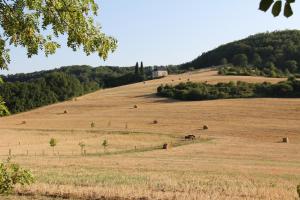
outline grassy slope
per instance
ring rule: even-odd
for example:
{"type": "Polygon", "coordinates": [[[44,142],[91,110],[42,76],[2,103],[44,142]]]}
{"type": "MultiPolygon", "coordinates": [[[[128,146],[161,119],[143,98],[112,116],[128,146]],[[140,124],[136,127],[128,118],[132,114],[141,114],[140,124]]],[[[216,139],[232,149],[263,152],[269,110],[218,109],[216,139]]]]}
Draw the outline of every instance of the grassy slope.
{"type": "MultiPolygon", "coordinates": [[[[0,119],[0,154],[4,160],[9,148],[16,154],[25,154],[29,150],[29,156],[16,156],[13,160],[33,170],[37,177],[37,183],[29,189],[28,193],[45,194],[85,198],[99,196],[143,197],[158,198],[195,199],[294,199],[296,195],[295,185],[300,183],[300,99],[244,99],[191,102],[181,102],[157,97],[153,94],[161,83],[177,83],[189,79],[193,81],[207,81],[213,83],[221,81],[238,80],[257,82],[267,80],[273,83],[281,79],[268,79],[261,77],[243,77],[217,76],[215,71],[205,71],[172,76],[162,79],[99,91],[79,98],[75,101],[64,102],[24,113],[0,119]],[[144,151],[132,152],[133,148],[150,150],[166,142],[178,144],[183,136],[192,133],[205,138],[214,138],[209,141],[181,146],[167,150],[144,151]],[[113,154],[99,157],[97,153],[105,153],[100,143],[105,139],[109,140],[108,152],[129,152],[125,154],[113,154]],[[50,137],[58,138],[59,142],[55,150],[60,156],[53,156],[48,143],[50,137]],[[85,157],[79,156],[80,150],[78,144],[81,140],[87,144],[87,152],[93,154],[85,157]],[[291,144],[278,143],[282,137],[289,136],[291,144]],[[209,126],[208,132],[200,130],[204,124],[209,126]],[[91,122],[95,122],[96,128],[90,128],[91,122]],[[152,124],[153,120],[157,120],[159,124],[152,124]],[[61,114],[66,109],[69,114],[61,114]],[[25,119],[27,124],[20,125],[25,119]],[[135,104],[138,108],[134,109],[135,104]]],[[[19,189],[23,194],[25,189],[19,189]]]]}

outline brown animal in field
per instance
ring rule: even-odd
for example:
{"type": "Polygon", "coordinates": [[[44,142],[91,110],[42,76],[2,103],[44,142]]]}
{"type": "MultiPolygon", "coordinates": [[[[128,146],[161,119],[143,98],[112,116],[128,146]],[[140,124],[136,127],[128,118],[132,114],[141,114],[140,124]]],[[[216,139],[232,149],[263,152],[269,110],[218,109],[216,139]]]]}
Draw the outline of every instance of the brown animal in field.
{"type": "Polygon", "coordinates": [[[195,140],[196,138],[196,136],[194,135],[187,135],[186,137],[185,135],[185,140],[195,140]]]}
{"type": "Polygon", "coordinates": [[[164,144],[163,145],[163,149],[168,149],[169,145],[166,143],[164,144]]]}

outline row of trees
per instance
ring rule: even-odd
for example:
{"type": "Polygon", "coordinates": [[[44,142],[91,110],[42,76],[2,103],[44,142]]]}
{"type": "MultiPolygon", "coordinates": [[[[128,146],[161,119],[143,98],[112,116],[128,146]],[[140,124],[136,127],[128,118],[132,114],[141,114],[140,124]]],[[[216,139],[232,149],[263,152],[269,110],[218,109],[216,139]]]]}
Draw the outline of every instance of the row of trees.
{"type": "MultiPolygon", "coordinates": [[[[143,80],[137,78],[134,72],[134,67],[109,67],[109,66],[93,68],[89,66],[71,66],[69,67],[64,67],[57,69],[26,74],[20,74],[4,76],[3,75],[4,83],[0,84],[0,96],[2,96],[8,108],[12,113],[16,113],[25,111],[42,106],[51,104],[57,102],[64,101],[96,90],[102,88],[114,87],[137,82],[143,80]]],[[[0,114],[7,112],[3,108],[2,111],[0,109],[0,114]]],[[[3,104],[0,97],[0,108],[3,104]]],[[[149,70],[148,67],[145,71],[149,74],[149,70]]]]}
{"type": "Polygon", "coordinates": [[[294,76],[298,78],[300,77],[300,74],[291,72],[287,69],[283,71],[273,66],[266,67],[264,68],[260,68],[252,66],[244,67],[240,67],[231,65],[227,65],[218,69],[218,73],[221,75],[242,76],[259,76],[272,77],[281,78],[285,77],[294,76]]]}
{"type": "Polygon", "coordinates": [[[286,81],[280,82],[276,84],[266,83],[268,82],[260,83],[250,83],[238,81],[239,82],[220,83],[213,85],[205,83],[195,83],[191,82],[185,83],[181,83],[175,86],[169,85],[161,85],[157,90],[157,95],[159,96],[172,98],[182,100],[186,100],[190,101],[197,100],[210,100],[215,99],[238,98],[268,97],[287,98],[300,97],[300,81],[294,78],[290,78],[286,81]]]}
{"type": "Polygon", "coordinates": [[[135,70],[135,76],[137,80],[142,81],[146,79],[146,76],[143,63],[142,61],[139,67],[139,63],[137,62],[136,61],[135,70]]]}

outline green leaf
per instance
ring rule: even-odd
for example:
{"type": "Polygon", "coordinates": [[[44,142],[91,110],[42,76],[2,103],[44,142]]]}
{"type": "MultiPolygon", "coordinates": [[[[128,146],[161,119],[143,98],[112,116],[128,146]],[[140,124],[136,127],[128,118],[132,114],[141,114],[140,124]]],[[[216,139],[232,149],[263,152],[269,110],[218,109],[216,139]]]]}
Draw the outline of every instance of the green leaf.
{"type": "Polygon", "coordinates": [[[284,16],[288,18],[289,17],[293,15],[293,13],[290,3],[285,3],[284,16]]]}
{"type": "Polygon", "coordinates": [[[261,0],[260,4],[259,9],[265,12],[269,9],[274,2],[274,0],[261,0]]]}
{"type": "Polygon", "coordinates": [[[287,3],[295,3],[295,0],[286,0],[287,3]]]}
{"type": "Polygon", "coordinates": [[[272,13],[274,17],[276,17],[280,14],[282,7],[282,1],[276,1],[272,9],[272,13]]]}

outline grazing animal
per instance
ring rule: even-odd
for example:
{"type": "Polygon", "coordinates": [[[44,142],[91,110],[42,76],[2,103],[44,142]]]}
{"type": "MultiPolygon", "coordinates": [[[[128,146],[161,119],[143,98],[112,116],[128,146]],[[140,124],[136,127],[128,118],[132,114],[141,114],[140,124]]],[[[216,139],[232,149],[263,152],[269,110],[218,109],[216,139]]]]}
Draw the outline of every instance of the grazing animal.
{"type": "Polygon", "coordinates": [[[168,149],[169,145],[166,143],[164,144],[163,145],[163,149],[168,149]]]}
{"type": "Polygon", "coordinates": [[[185,140],[195,140],[196,138],[196,136],[194,135],[187,135],[186,137],[185,135],[185,140]]]}

